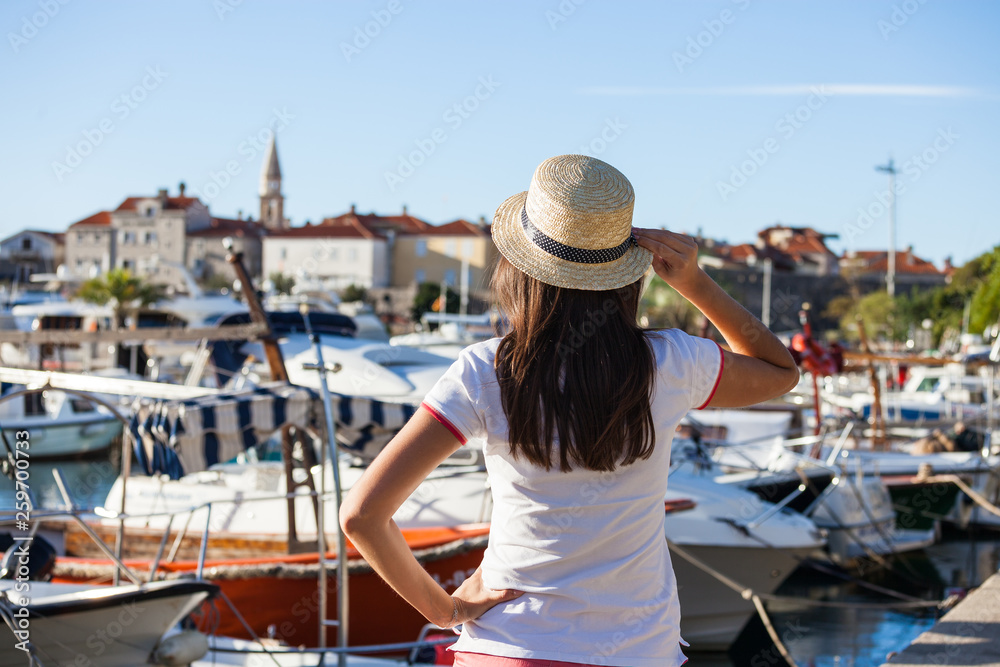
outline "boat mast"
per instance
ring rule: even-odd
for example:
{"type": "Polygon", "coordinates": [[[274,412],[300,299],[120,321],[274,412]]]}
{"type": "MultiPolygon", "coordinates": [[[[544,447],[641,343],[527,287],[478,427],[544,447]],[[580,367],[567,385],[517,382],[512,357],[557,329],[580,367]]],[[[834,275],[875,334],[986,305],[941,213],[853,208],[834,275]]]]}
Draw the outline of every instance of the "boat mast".
{"type": "Polygon", "coordinates": [[[243,252],[233,252],[233,240],[227,236],[222,243],[228,252],[226,259],[228,263],[232,265],[241,286],[241,290],[247,302],[251,319],[254,323],[264,327],[265,331],[260,338],[264,348],[271,375],[272,381],[288,383],[289,379],[280,347],[274,335],[264,310],[258,298],[252,281],[249,276],[243,263],[243,252]]]}

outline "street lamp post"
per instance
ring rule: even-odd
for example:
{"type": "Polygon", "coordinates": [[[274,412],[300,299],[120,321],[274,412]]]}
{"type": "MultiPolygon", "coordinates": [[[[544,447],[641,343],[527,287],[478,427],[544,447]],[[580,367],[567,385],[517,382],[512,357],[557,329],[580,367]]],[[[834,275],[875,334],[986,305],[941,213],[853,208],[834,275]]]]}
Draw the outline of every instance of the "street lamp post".
{"type": "Polygon", "coordinates": [[[896,212],[896,201],[895,178],[897,171],[894,165],[894,160],[890,158],[888,164],[883,166],[875,166],[876,170],[882,172],[889,174],[889,195],[890,199],[889,208],[889,238],[888,263],[886,279],[888,296],[893,297],[895,293],[895,267],[896,241],[895,234],[896,212]]]}

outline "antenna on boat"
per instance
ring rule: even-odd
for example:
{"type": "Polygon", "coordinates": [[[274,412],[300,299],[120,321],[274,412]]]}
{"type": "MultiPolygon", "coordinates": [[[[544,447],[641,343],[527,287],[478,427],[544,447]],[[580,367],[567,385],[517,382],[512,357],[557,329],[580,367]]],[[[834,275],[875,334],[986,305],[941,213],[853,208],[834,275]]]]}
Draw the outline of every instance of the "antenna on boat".
{"type": "MultiPolygon", "coordinates": [[[[320,469],[320,480],[317,535],[319,556],[319,626],[320,648],[326,648],[326,631],[328,627],[338,627],[338,648],[345,649],[348,642],[348,572],[346,538],[339,526],[338,518],[336,536],[336,558],[331,560],[326,558],[325,515],[326,481],[326,462],[328,449],[334,483],[333,498],[334,517],[339,517],[342,490],[336,444],[332,400],[327,381],[327,372],[340,372],[341,366],[338,362],[328,369],[324,359],[320,339],[311,326],[309,306],[305,302],[299,306],[306,332],[316,352],[317,361],[316,365],[306,364],[302,368],[318,370],[326,427],[327,443],[321,450],[319,465],[320,469]],[[336,565],[337,577],[337,620],[326,619],[327,601],[327,567],[330,563],[336,565]]],[[[339,667],[346,667],[346,653],[338,652],[337,657],[339,667]]]]}

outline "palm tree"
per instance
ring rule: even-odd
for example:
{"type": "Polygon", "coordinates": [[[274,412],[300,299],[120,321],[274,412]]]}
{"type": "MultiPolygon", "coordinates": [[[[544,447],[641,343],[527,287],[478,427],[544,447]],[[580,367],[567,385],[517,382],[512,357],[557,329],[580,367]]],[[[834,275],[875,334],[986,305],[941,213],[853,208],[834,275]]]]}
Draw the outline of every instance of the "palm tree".
{"type": "Polygon", "coordinates": [[[152,304],[164,298],[163,286],[153,284],[132,275],[128,269],[117,268],[111,270],[103,276],[92,278],[83,283],[76,295],[85,301],[101,305],[110,305],[114,313],[115,328],[120,329],[124,327],[126,314],[152,304]]]}

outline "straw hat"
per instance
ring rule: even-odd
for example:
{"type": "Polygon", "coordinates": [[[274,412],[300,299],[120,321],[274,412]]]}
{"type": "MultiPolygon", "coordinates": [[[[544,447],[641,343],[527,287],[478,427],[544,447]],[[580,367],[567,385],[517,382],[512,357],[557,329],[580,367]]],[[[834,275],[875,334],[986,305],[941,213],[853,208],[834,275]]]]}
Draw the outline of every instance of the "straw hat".
{"type": "Polygon", "coordinates": [[[563,155],[544,160],[535,171],[529,189],[507,199],[499,206],[493,219],[492,234],[499,251],[516,267],[539,281],[561,287],[588,290],[609,290],[623,287],[641,278],[651,264],[652,254],[637,245],[631,233],[634,193],[631,184],[618,170],[603,161],[583,155],[563,155]]]}

